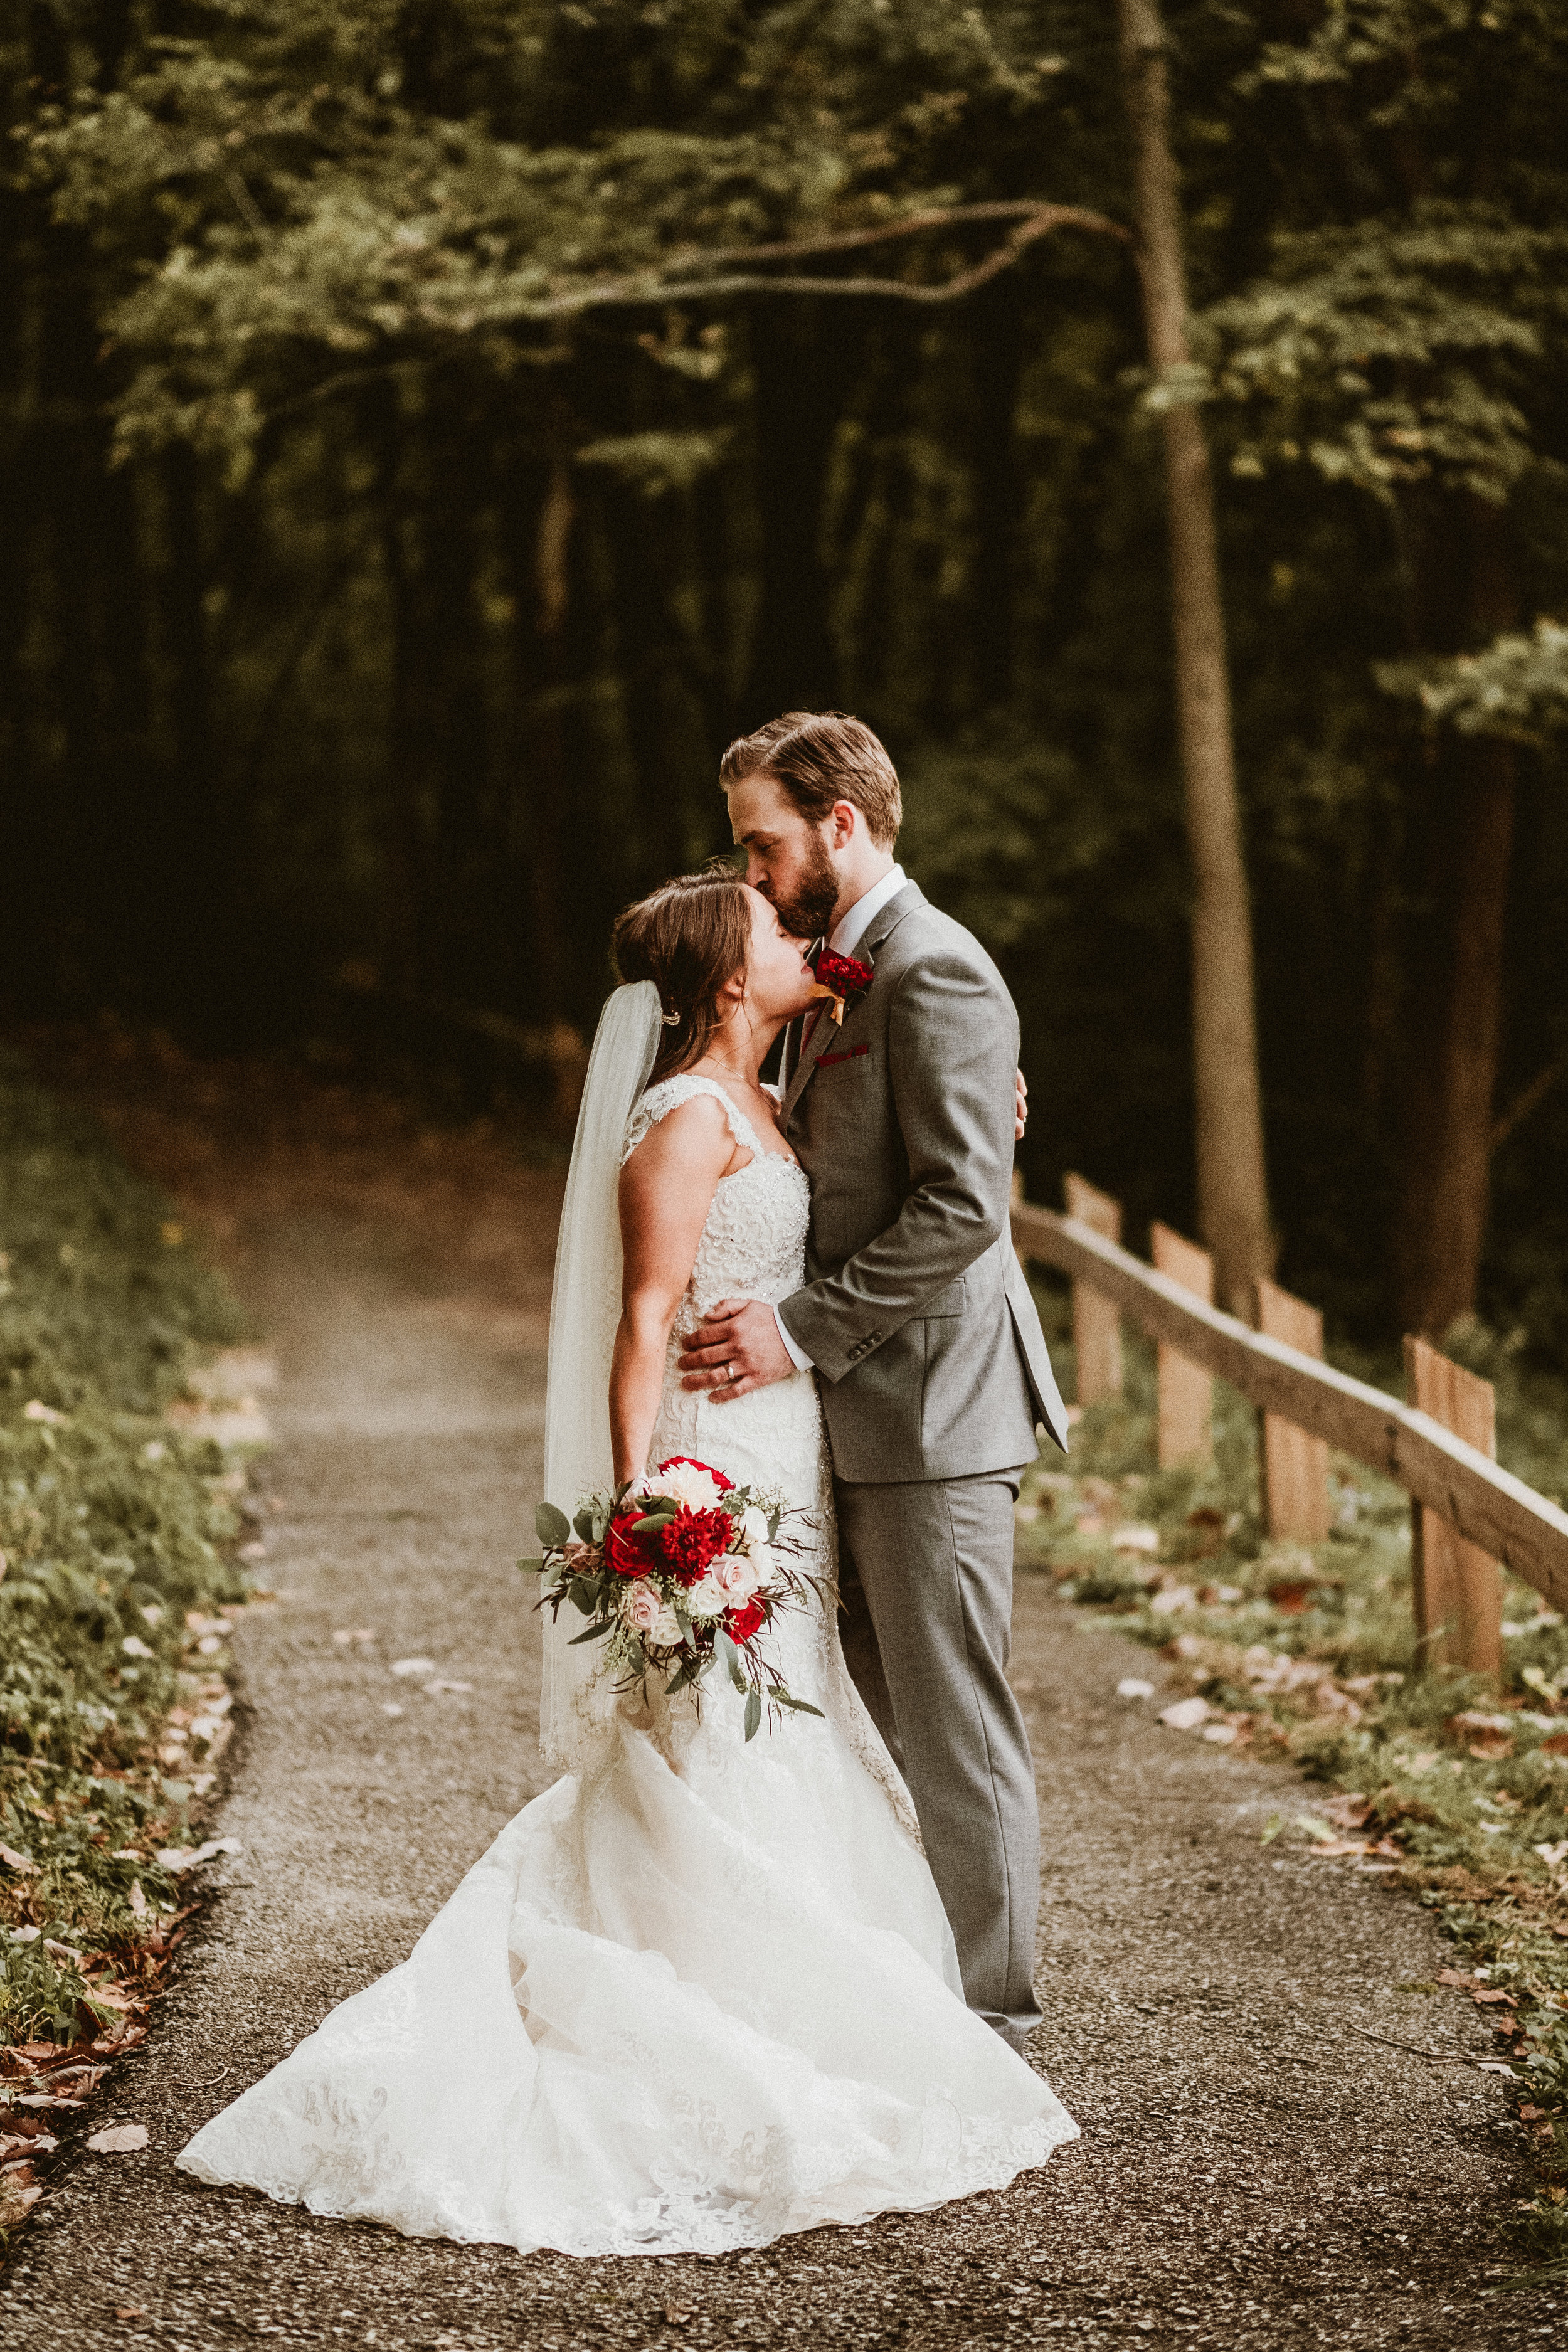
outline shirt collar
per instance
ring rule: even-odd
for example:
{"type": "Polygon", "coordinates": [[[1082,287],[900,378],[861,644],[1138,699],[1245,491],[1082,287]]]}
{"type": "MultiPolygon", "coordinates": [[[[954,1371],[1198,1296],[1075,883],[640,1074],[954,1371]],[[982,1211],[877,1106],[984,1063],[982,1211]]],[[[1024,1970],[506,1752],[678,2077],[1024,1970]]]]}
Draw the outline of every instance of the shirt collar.
{"type": "Polygon", "coordinates": [[[849,956],[879,914],[907,885],[907,877],[900,865],[895,863],[888,874],[863,894],[840,919],[830,935],[827,944],[833,954],[849,956]]]}

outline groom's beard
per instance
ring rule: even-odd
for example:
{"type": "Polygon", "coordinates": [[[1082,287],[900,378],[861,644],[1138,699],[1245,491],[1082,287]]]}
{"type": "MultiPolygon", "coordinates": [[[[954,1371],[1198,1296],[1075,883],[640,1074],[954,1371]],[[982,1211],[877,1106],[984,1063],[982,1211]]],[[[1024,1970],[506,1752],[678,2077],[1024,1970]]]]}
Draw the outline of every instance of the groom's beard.
{"type": "Polygon", "coordinates": [[[795,938],[810,941],[826,936],[831,928],[838,897],[839,882],[821,837],[814,834],[805,867],[788,897],[773,897],[773,906],[782,927],[795,938]]]}

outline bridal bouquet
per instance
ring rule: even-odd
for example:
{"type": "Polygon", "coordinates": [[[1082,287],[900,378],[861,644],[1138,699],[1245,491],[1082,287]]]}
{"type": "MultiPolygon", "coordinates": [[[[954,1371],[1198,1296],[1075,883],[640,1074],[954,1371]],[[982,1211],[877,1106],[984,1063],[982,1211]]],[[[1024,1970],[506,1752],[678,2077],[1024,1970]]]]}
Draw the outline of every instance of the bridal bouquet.
{"type": "Polygon", "coordinates": [[[753,1738],[766,1706],[772,1722],[782,1708],[817,1715],[822,1711],[791,1695],[763,1645],[767,1629],[779,1609],[805,1606],[819,1580],[790,1563],[805,1548],[786,1525],[806,1517],[762,1490],[738,1486],[719,1471],[688,1457],[671,1457],[637,1481],[580,1499],[572,1518],[548,1501],[538,1506],[534,1520],[543,1556],[518,1562],[543,1578],[539,1607],[550,1607],[557,1620],[568,1601],[588,1621],[573,1643],[604,1643],[604,1662],[617,1691],[635,1687],[657,1669],[669,1696],[703,1681],[719,1665],[745,1699],[745,1738],[753,1738]]]}

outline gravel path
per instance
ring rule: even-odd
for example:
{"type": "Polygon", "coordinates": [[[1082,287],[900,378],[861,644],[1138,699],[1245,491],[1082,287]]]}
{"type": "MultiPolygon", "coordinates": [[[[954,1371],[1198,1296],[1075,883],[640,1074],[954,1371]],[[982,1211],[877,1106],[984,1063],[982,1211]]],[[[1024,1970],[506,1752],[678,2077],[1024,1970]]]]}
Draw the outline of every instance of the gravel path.
{"type": "MultiPolygon", "coordinates": [[[[237,1641],[240,1720],[221,1830],[242,1840],[145,2047],[118,2068],[89,2127],[120,2117],[150,2126],[144,2155],[79,2155],[41,2206],[0,2287],[0,2347],[63,2352],[121,2344],[212,2348],[265,2338],[284,2346],[734,2347],[803,2340],[915,2348],[1028,2343],[1488,2347],[1563,2341],[1568,2290],[1499,2294],[1511,2262],[1499,2220],[1522,2185],[1521,2149],[1494,2077],[1385,2048],[1352,2032],[1484,2053],[1486,2037],[1469,2004],[1431,1986],[1444,1952],[1426,1915],[1376,1877],[1259,1843],[1263,1822],[1292,1799],[1290,1777],[1155,1727],[1152,1707],[1112,1696],[1120,1675],[1150,1671],[1149,1654],[1076,1626],[1036,1580],[1020,1587],[1016,1667],[1036,1738],[1047,1860],[1039,2058],[1084,2127],[1084,2139],[1009,2190],[939,2212],[797,2238],[756,2257],[593,2263],[406,2240],[194,2184],[171,2161],[190,2131],[312,2028],[327,2008],[395,1962],[494,1832],[542,1785],[535,1735],[538,1636],[512,1562],[540,1478],[552,1181],[514,1171],[484,1204],[418,1191],[416,1160],[374,1192],[325,1184],[291,1199],[275,1167],[228,1218],[232,1258],[283,1363],[265,1483],[281,1504],[268,1538],[275,1601],[248,1612],[237,1641]],[[462,1688],[428,1696],[389,1666],[417,1654],[462,1688]]],[[[164,1174],[223,1189],[221,1166],[148,1147],[164,1174]]]]}

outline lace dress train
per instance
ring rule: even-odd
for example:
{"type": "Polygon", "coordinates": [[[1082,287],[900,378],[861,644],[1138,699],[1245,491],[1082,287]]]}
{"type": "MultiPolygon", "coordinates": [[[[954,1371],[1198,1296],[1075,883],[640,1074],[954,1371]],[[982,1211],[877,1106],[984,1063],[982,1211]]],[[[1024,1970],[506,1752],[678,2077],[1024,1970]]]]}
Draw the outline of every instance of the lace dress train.
{"type": "MultiPolygon", "coordinates": [[[[622,1705],[587,1769],[563,1777],[513,1820],[463,1880],[404,1964],[337,2008],[288,2058],[199,2131],[176,2160],[204,2181],[247,2184],[323,2214],[384,2221],[405,2232],[592,2255],[721,2252],[761,2245],[787,2231],[933,2204],[1006,2182],[1078,2131],[1045,2082],[963,2005],[951,1933],[921,1853],[908,1795],[847,1676],[831,1613],[816,1608],[775,1619],[777,1654],[792,1691],[820,1707],[745,1744],[740,1702],[726,1687],[648,1709],[622,1705]]],[[[799,1167],[767,1150],[716,1083],[682,1076],[645,1094],[626,1131],[628,1153],[654,1120],[697,1091],[717,1095],[752,1161],[720,1183],[691,1279],[689,1319],[726,1295],[782,1298],[800,1282],[809,1202],[799,1167]]],[[[649,1460],[687,1454],[811,1509],[831,1571],[831,1486],[813,1376],[805,1373],[719,1407],[681,1389],[672,1352],[649,1460]]]]}

